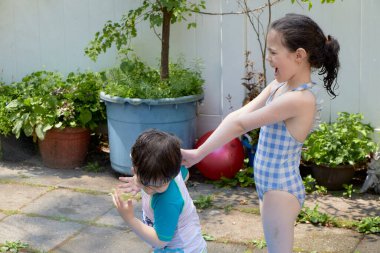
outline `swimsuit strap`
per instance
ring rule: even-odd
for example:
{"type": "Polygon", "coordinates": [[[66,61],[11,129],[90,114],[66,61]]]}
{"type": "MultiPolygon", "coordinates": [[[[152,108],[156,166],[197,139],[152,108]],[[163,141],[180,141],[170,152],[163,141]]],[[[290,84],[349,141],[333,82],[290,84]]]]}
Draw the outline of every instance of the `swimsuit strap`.
{"type": "Polygon", "coordinates": [[[280,86],[279,84],[277,88],[276,86],[276,89],[270,93],[270,96],[268,97],[267,101],[271,101],[272,100],[274,95],[278,90],[280,88],[286,83],[284,82],[285,83],[280,83],[280,86]]]}
{"type": "Polygon", "coordinates": [[[309,83],[302,84],[301,86],[300,86],[296,88],[291,90],[292,91],[299,91],[306,90],[311,88],[316,84],[312,82],[309,83]]]}

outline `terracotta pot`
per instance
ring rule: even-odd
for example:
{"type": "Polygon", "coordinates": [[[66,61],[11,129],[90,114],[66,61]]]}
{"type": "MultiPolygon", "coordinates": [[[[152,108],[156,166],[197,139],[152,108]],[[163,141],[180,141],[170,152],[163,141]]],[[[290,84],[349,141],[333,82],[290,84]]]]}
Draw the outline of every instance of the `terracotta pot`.
{"type": "Polygon", "coordinates": [[[329,190],[339,190],[343,189],[343,184],[348,184],[353,177],[355,171],[355,167],[351,165],[340,165],[336,167],[328,167],[320,165],[312,165],[311,167],[313,176],[316,180],[318,185],[325,186],[329,190]]]}
{"type": "Polygon", "coordinates": [[[47,132],[43,141],[39,140],[39,148],[42,159],[43,164],[48,167],[53,168],[69,169],[81,166],[84,162],[87,154],[90,140],[90,130],[83,128],[66,128],[61,130],[59,129],[52,129],[47,132]]]}

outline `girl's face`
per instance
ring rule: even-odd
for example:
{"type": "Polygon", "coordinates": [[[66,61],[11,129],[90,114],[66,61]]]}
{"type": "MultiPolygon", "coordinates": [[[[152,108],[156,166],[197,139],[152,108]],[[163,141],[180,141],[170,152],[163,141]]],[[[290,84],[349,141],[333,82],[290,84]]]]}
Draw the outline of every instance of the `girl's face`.
{"type": "Polygon", "coordinates": [[[296,74],[298,65],[296,59],[296,52],[291,52],[283,45],[282,40],[282,35],[273,29],[269,31],[267,38],[267,54],[266,59],[270,64],[275,71],[274,75],[276,80],[281,83],[282,82],[290,81],[296,74]]]}

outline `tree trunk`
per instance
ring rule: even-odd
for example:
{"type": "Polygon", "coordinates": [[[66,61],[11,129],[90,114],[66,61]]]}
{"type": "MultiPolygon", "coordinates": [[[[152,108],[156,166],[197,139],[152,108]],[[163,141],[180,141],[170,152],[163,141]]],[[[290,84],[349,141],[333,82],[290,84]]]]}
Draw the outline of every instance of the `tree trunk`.
{"type": "Polygon", "coordinates": [[[169,49],[170,29],[170,25],[172,12],[168,11],[165,7],[162,11],[163,13],[162,34],[161,58],[161,79],[163,80],[168,78],[169,76],[169,49]]]}

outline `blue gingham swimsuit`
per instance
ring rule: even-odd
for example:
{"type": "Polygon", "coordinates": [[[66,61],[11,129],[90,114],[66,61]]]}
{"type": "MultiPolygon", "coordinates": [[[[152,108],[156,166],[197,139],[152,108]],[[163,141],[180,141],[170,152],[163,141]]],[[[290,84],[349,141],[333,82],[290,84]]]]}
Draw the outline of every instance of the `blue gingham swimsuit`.
{"type": "MultiPolygon", "coordinates": [[[[305,198],[305,190],[302,179],[300,175],[299,168],[302,147],[303,143],[299,142],[291,135],[286,127],[285,122],[281,121],[273,124],[261,127],[257,150],[255,155],[254,166],[254,176],[256,187],[260,200],[263,200],[264,193],[271,190],[279,190],[288,192],[296,197],[302,208],[305,198]]],[[[291,91],[310,90],[316,98],[316,107],[317,111],[314,124],[316,124],[319,118],[320,104],[322,102],[317,99],[317,95],[313,88],[315,85],[311,83],[306,83],[291,91]]],[[[270,95],[266,102],[267,105],[271,102],[275,93],[284,84],[280,84],[270,95]]]]}

